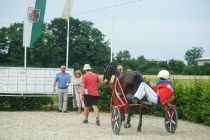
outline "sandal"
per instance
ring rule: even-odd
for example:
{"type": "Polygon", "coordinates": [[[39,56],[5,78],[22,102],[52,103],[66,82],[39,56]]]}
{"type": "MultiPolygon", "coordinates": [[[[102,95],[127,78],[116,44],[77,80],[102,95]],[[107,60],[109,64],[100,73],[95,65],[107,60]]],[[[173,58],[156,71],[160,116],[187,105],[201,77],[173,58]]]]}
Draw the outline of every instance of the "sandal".
{"type": "Polygon", "coordinates": [[[130,128],[131,126],[131,124],[126,122],[124,125],[124,128],[130,128]]]}

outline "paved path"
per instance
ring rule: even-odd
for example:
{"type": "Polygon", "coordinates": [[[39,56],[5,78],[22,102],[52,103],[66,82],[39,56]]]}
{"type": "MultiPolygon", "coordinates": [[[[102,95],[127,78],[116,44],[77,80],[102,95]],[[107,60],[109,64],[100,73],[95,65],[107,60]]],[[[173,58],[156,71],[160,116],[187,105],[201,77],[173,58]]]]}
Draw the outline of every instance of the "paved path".
{"type": "Polygon", "coordinates": [[[82,122],[83,118],[82,114],[77,114],[74,112],[65,113],[51,112],[0,112],[0,140],[138,140],[189,140],[210,140],[210,127],[179,120],[178,126],[177,130],[175,134],[168,134],[165,130],[163,120],[163,118],[144,115],[143,118],[143,123],[142,132],[136,132],[136,129],[138,121],[138,115],[134,115],[132,118],[132,127],[128,129],[122,128],[120,134],[116,135],[112,133],[110,121],[110,113],[100,113],[101,125],[96,127],[94,114],[92,112],[90,113],[89,124],[83,124],[82,122]]]}

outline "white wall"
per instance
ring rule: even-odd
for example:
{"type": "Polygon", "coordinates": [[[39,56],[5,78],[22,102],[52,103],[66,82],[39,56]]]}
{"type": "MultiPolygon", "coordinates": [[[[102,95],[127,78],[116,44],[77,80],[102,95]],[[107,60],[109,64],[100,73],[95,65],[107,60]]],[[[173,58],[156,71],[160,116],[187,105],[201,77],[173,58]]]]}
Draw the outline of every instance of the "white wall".
{"type": "Polygon", "coordinates": [[[205,64],[206,63],[210,63],[210,60],[205,60],[207,61],[203,60],[201,61],[197,61],[199,67],[200,66],[201,66],[205,64]]]}

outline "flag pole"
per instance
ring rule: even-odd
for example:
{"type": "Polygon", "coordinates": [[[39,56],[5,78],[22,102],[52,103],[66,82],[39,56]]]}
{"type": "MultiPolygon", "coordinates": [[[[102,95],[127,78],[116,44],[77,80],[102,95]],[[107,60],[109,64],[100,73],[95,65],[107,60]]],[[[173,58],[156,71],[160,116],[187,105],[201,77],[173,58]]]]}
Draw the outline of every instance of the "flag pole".
{"type": "MultiPolygon", "coordinates": [[[[25,27],[27,15],[26,16],[23,22],[23,36],[24,40],[23,44],[24,42],[23,48],[24,46],[24,68],[26,68],[26,63],[27,59],[26,61],[27,54],[27,50],[26,43],[27,45],[26,40],[26,31],[25,27]]],[[[28,3],[27,2],[29,1],[26,1],[26,10],[27,8],[28,3]]],[[[27,13],[27,10],[26,11],[27,13]]]]}
{"type": "MultiPolygon", "coordinates": [[[[26,30],[25,29],[22,31],[24,31],[23,35],[24,33],[24,68],[26,68],[27,62],[27,52],[26,39],[26,30]]],[[[24,22],[23,26],[24,28],[25,21],[24,22]]]]}
{"type": "Polygon", "coordinates": [[[69,40],[70,34],[69,30],[70,26],[70,17],[71,7],[73,3],[71,0],[66,0],[65,3],[64,8],[62,14],[62,16],[61,17],[66,20],[67,20],[67,37],[66,42],[67,40],[66,51],[66,68],[68,68],[69,53],[69,40]]]}
{"type": "Polygon", "coordinates": [[[111,44],[110,42],[111,46],[110,44],[111,50],[110,59],[110,63],[112,63],[112,58],[113,60],[112,56],[113,48],[113,20],[114,16],[113,11],[114,5],[112,0],[111,11],[111,44]]]}
{"type": "Polygon", "coordinates": [[[69,49],[69,19],[68,17],[67,24],[67,42],[66,55],[66,68],[68,68],[68,63],[69,49]]]}
{"type": "Polygon", "coordinates": [[[26,68],[27,60],[27,52],[26,39],[26,35],[24,35],[25,39],[25,43],[23,44],[25,44],[24,51],[24,68],[26,68]]]}

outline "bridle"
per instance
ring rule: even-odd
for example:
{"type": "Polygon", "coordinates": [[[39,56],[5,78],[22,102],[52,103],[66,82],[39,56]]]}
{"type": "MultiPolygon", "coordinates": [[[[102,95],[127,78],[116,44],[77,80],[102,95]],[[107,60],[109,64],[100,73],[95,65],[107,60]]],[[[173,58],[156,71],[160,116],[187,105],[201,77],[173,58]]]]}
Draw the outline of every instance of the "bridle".
{"type": "Polygon", "coordinates": [[[116,72],[112,65],[108,65],[105,70],[104,77],[104,79],[108,79],[108,81],[110,81],[112,76],[112,75],[116,75],[116,72]]]}

